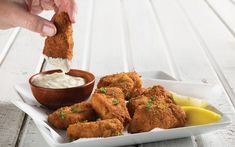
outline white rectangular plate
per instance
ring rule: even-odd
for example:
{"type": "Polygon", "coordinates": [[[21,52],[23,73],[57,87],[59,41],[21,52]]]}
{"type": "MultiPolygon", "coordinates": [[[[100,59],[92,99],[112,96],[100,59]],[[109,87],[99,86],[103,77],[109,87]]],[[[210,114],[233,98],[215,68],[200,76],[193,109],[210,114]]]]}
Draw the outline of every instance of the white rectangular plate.
{"type": "MultiPolygon", "coordinates": [[[[137,144],[159,141],[178,138],[186,137],[194,135],[198,135],[222,128],[230,124],[230,119],[216,108],[210,105],[208,108],[222,115],[222,118],[219,122],[211,124],[197,126],[185,127],[169,129],[154,129],[149,132],[134,134],[129,134],[125,131],[123,136],[119,136],[104,138],[97,138],[81,139],[71,142],[67,140],[65,131],[57,130],[51,127],[47,122],[47,117],[50,112],[49,110],[39,105],[39,104],[35,99],[32,94],[29,86],[26,82],[22,84],[16,85],[16,89],[23,101],[16,101],[12,102],[19,108],[30,116],[34,121],[39,130],[43,136],[50,146],[57,147],[73,147],[78,146],[85,147],[96,146],[94,147],[119,146],[137,144]]],[[[143,87],[149,87],[158,84],[163,85],[167,89],[175,92],[182,95],[185,95],[203,99],[209,102],[213,99],[220,98],[222,90],[219,86],[213,85],[201,84],[172,81],[153,79],[147,78],[149,79],[143,79],[143,87]]],[[[151,77],[155,74],[150,74],[142,77],[152,76],[151,77]]],[[[170,77],[164,76],[168,79],[170,77]]]]}

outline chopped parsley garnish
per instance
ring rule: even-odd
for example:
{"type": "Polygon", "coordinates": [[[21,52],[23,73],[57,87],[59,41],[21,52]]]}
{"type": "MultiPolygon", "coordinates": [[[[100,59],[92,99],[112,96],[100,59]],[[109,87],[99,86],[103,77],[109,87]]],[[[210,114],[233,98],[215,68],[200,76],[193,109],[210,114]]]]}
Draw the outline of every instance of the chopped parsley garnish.
{"type": "Polygon", "coordinates": [[[100,90],[101,93],[106,93],[107,90],[106,87],[101,87],[100,90]]]}
{"type": "Polygon", "coordinates": [[[65,115],[64,117],[65,113],[62,111],[60,111],[59,115],[61,119],[64,119],[65,115]]]}
{"type": "Polygon", "coordinates": [[[113,105],[118,105],[119,104],[119,100],[117,99],[113,99],[112,103],[113,101],[113,105]]]}
{"type": "Polygon", "coordinates": [[[153,101],[155,100],[155,96],[150,96],[150,100],[153,101]]]}
{"type": "Polygon", "coordinates": [[[155,99],[155,97],[154,96],[150,96],[150,98],[147,103],[146,106],[147,111],[149,111],[151,108],[155,99]]]}
{"type": "Polygon", "coordinates": [[[75,113],[79,113],[83,112],[83,111],[76,108],[77,107],[72,107],[71,110],[71,112],[75,113]]]}

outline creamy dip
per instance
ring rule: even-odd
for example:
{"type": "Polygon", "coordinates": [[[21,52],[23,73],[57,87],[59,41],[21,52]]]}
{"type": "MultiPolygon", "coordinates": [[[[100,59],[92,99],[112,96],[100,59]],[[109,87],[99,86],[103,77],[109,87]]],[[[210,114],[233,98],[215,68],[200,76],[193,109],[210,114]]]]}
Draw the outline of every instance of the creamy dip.
{"type": "Polygon", "coordinates": [[[55,58],[49,57],[45,55],[44,56],[44,57],[47,61],[48,63],[60,69],[65,73],[69,72],[70,70],[71,61],[67,59],[59,58],[55,58]]]}
{"type": "Polygon", "coordinates": [[[56,88],[54,89],[61,88],[69,88],[84,85],[86,81],[85,80],[84,78],[80,77],[71,76],[63,73],[52,73],[54,74],[49,74],[40,76],[33,79],[32,83],[37,86],[47,88],[56,88]]]}

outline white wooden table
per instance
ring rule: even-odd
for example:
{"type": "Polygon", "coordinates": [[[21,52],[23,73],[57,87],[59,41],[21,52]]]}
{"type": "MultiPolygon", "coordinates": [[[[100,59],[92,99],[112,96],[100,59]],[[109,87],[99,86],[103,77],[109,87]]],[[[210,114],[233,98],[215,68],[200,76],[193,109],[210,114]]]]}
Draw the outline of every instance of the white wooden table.
{"type": "MultiPolygon", "coordinates": [[[[235,104],[235,15],[235,0],[78,0],[79,10],[78,20],[74,27],[74,42],[75,40],[73,67],[88,70],[98,75],[134,70],[141,71],[155,71],[160,70],[165,72],[180,80],[217,84],[221,84],[224,88],[224,95],[223,99],[212,99],[212,103],[233,120],[235,120],[235,113],[233,105],[235,104]]],[[[31,119],[21,111],[10,103],[11,100],[21,99],[14,90],[14,84],[27,81],[31,75],[40,71],[53,68],[44,62],[41,56],[44,40],[41,36],[23,29],[15,29],[0,31],[0,147],[7,147],[13,146],[26,147],[46,147],[48,146],[39,133],[31,119]]],[[[191,146],[208,147],[235,147],[235,122],[228,127],[211,133],[181,139],[138,145],[142,147],[151,147],[155,146],[168,147],[187,147],[191,146]]],[[[42,13],[43,16],[50,18],[52,13],[42,13]]]]}

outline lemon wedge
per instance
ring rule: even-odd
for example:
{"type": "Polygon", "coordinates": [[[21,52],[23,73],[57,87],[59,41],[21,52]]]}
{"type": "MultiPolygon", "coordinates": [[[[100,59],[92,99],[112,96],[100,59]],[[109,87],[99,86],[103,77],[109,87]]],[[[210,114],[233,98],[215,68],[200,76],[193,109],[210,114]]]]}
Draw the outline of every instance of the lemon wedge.
{"type": "Polygon", "coordinates": [[[182,106],[182,109],[185,111],[187,118],[186,126],[190,126],[199,125],[207,124],[217,122],[221,119],[221,115],[209,110],[203,108],[190,106],[182,106]]]}
{"type": "Polygon", "coordinates": [[[206,108],[208,105],[209,104],[205,101],[198,99],[186,96],[184,96],[177,94],[173,92],[171,92],[172,96],[172,97],[177,105],[184,106],[193,106],[197,107],[206,108]]]}

